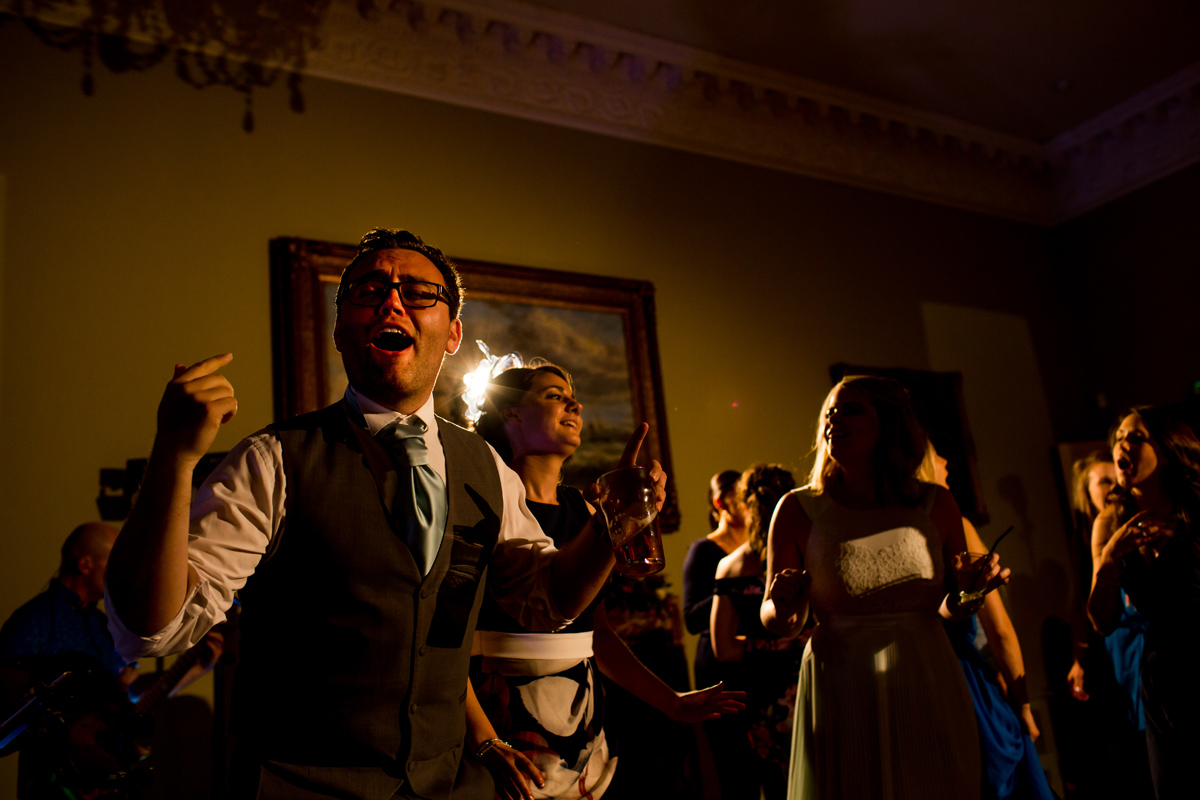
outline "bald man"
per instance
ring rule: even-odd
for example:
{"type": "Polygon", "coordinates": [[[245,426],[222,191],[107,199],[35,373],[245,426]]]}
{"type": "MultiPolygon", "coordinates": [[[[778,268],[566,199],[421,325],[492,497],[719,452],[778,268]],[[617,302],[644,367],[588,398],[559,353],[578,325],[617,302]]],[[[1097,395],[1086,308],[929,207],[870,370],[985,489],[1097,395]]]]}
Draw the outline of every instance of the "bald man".
{"type": "Polygon", "coordinates": [[[74,529],[63,543],[59,570],[47,589],[19,608],[0,629],[0,667],[20,666],[35,673],[35,677],[47,677],[41,673],[66,668],[98,665],[115,676],[132,677],[131,671],[125,671],[126,664],[118,654],[107,628],[107,617],[96,605],[104,596],[104,583],[109,555],[118,533],[117,529],[102,523],[86,523],[74,529]]]}

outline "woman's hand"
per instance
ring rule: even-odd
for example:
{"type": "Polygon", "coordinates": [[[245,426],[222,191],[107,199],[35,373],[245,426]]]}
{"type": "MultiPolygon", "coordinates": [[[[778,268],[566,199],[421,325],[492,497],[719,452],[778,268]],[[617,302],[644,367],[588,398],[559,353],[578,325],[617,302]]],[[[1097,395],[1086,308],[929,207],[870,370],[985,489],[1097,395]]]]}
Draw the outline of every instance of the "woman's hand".
{"type": "Polygon", "coordinates": [[[1032,713],[1030,704],[1026,703],[1016,709],[1020,725],[1024,733],[1030,737],[1031,741],[1036,742],[1040,735],[1040,731],[1037,726],[1032,713]]]}
{"type": "Polygon", "coordinates": [[[747,695],[742,691],[725,691],[722,682],[705,689],[683,693],[677,693],[677,700],[674,711],[671,715],[675,720],[690,723],[719,719],[723,714],[732,714],[744,710],[745,705],[742,701],[747,695]]]}
{"type": "Polygon", "coordinates": [[[998,554],[992,553],[985,564],[972,560],[969,553],[960,553],[954,557],[954,567],[958,589],[963,592],[981,591],[986,594],[1011,581],[1011,569],[1000,567],[998,554]]]}
{"type": "Polygon", "coordinates": [[[1084,687],[1084,670],[1081,664],[1078,660],[1074,660],[1071,668],[1068,673],[1067,680],[1071,688],[1072,697],[1077,700],[1084,702],[1088,700],[1089,696],[1084,687]]]}
{"type": "Polygon", "coordinates": [[[775,575],[770,588],[770,598],[774,603],[777,616],[787,619],[793,616],[807,603],[809,590],[811,583],[811,577],[807,571],[789,568],[781,571],[775,575]]]}
{"type": "Polygon", "coordinates": [[[1136,514],[1114,532],[1100,551],[1098,570],[1106,567],[1115,568],[1123,557],[1142,548],[1151,546],[1168,537],[1173,531],[1169,526],[1152,516],[1147,509],[1136,514]]]}
{"type": "Polygon", "coordinates": [[[540,788],[544,788],[546,776],[531,760],[518,750],[503,742],[498,742],[482,755],[481,761],[491,774],[494,780],[496,796],[505,800],[535,800],[530,786],[531,781],[540,788]]]}

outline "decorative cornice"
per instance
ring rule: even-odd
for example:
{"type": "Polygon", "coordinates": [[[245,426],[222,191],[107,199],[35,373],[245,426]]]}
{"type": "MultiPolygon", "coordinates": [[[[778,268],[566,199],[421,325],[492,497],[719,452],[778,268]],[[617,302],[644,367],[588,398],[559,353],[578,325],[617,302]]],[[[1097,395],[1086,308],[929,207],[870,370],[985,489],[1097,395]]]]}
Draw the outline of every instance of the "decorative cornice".
{"type": "Polygon", "coordinates": [[[1057,178],[1055,204],[1060,221],[1071,219],[1177,171],[1200,161],[1200,63],[1197,63],[1052,140],[1045,148],[1047,161],[1052,164],[1057,178]]]}
{"type": "MultiPolygon", "coordinates": [[[[352,0],[333,0],[301,64],[271,63],[311,75],[693,152],[1046,226],[1062,222],[1200,159],[1200,63],[1045,145],[755,65],[510,0],[399,0],[365,15],[352,0]]],[[[82,26],[90,13],[86,1],[36,4],[41,22],[82,26]]],[[[159,40],[146,30],[128,30],[127,37],[143,41],[159,40]]],[[[212,54],[229,54],[218,41],[200,48],[212,54]]],[[[20,6],[16,0],[0,0],[0,8],[20,6]]]]}

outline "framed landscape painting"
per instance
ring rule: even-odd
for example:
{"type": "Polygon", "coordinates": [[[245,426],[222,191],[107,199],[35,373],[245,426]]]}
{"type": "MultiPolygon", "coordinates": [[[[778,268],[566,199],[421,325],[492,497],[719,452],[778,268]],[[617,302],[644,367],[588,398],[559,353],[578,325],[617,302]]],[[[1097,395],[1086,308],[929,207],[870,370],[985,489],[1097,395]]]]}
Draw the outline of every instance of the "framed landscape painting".
{"type": "MultiPolygon", "coordinates": [[[[642,451],[641,464],[655,457],[671,475],[671,464],[656,340],[653,285],[647,282],[552,271],[454,258],[464,283],[463,340],[458,352],[446,358],[434,392],[437,414],[465,427],[464,376],[476,369],[484,355],[476,341],[483,341],[493,356],[517,352],[527,361],[539,357],[565,368],[572,376],[584,416],[583,443],[564,467],[563,482],[581,489],[615,466],[636,422],[647,421],[651,427],[642,451]]],[[[320,408],[339,400],[346,386],[346,376],[332,338],[335,317],[334,298],[341,272],[357,250],[351,245],[280,237],[271,241],[272,318],[276,417],[280,419],[320,408]]],[[[678,530],[679,512],[675,488],[669,482],[667,501],[659,517],[662,532],[678,530]]]]}

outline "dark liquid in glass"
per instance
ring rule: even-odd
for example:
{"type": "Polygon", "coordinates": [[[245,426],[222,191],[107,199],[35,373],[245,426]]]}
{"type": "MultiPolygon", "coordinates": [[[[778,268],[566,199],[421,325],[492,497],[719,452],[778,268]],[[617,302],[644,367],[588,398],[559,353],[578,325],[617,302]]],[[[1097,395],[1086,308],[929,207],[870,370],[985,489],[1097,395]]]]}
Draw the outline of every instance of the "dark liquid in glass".
{"type": "Polygon", "coordinates": [[[629,538],[614,550],[617,571],[625,577],[638,578],[654,574],[665,568],[665,561],[660,547],[656,548],[653,526],[649,526],[641,532],[629,538]]]}

